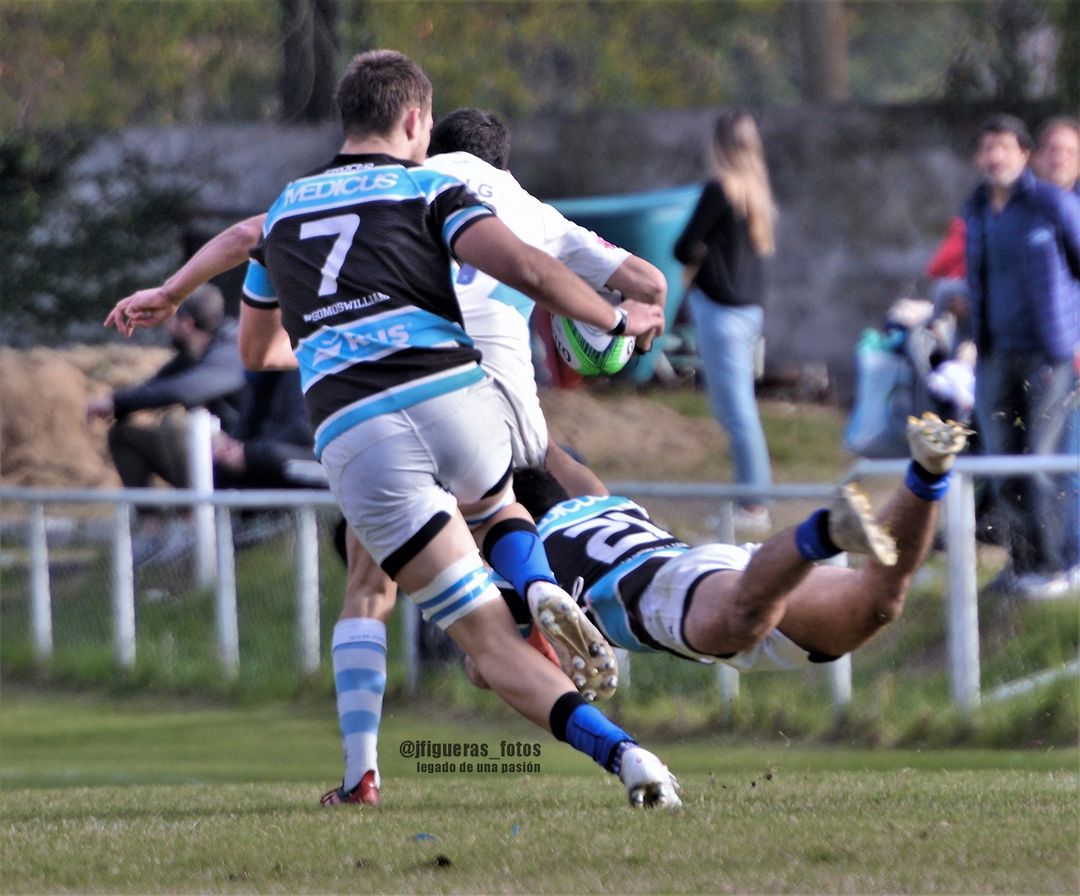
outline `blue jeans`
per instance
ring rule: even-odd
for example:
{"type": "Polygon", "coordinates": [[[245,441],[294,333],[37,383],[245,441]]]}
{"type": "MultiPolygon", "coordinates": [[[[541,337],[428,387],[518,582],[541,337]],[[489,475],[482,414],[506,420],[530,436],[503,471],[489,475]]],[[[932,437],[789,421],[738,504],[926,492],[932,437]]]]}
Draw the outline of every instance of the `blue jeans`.
{"type": "MultiPolygon", "coordinates": [[[[1061,448],[1066,428],[1066,400],[1074,379],[1070,361],[1050,366],[1037,352],[991,353],[979,357],[976,370],[976,420],[987,455],[1053,454],[1061,448]]],[[[1052,573],[1063,569],[1063,519],[1067,514],[1067,506],[1058,481],[1044,473],[995,481],[994,490],[1003,533],[1016,573],[1052,573]]]]}
{"type": "Polygon", "coordinates": [[[1077,471],[1063,477],[1060,489],[1064,501],[1062,558],[1066,569],[1080,565],[1080,377],[1075,377],[1073,383],[1073,389],[1070,397],[1071,407],[1067,412],[1066,425],[1060,452],[1076,458],[1077,471]]]}
{"type": "MultiPolygon", "coordinates": [[[[753,352],[763,328],[763,309],[759,306],[723,306],[712,301],[696,288],[692,288],[688,295],[707,390],[714,415],[729,435],[735,483],[768,487],[772,482],[769,454],[755,399],[753,352]]],[[[765,499],[752,499],[739,502],[745,506],[766,505],[765,499]]]]}

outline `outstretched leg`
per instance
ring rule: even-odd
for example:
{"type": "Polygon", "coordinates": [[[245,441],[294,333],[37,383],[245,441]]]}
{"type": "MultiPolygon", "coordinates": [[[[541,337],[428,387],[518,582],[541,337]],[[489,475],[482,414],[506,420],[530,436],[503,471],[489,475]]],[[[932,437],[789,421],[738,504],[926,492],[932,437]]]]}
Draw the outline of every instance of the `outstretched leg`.
{"type": "Polygon", "coordinates": [[[814,569],[814,561],[829,558],[845,551],[869,555],[882,565],[896,562],[896,545],[885,529],[874,520],[869,501],[850,483],[838,489],[829,507],[817,511],[801,524],[784,530],[771,538],[755,551],[744,568],[719,569],[698,583],[687,609],[683,626],[683,636],[688,646],[698,652],[715,656],[731,655],[749,649],[766,637],[784,618],[789,597],[814,569]]]}
{"type": "Polygon", "coordinates": [[[913,459],[903,486],[892,496],[879,518],[896,540],[897,562],[889,567],[870,557],[859,569],[815,567],[790,594],[778,629],[801,647],[813,653],[837,657],[856,649],[900,615],[913,576],[929,552],[938,519],[938,501],[944,497],[953,460],[964,445],[969,431],[955,423],[944,423],[931,414],[909,420],[908,437],[913,459]]]}
{"type": "Polygon", "coordinates": [[[743,571],[720,570],[699,583],[685,616],[684,635],[687,644],[698,652],[720,656],[736,654],[758,644],[774,627],[812,654],[835,657],[855,649],[900,614],[910,581],[929,551],[937,519],[937,502],[946,491],[948,470],[965,443],[968,430],[927,415],[909,424],[909,440],[913,459],[905,484],[891,499],[875,524],[867,500],[851,485],[842,486],[830,507],[813,513],[803,524],[777,534],[758,549],[743,571]],[[861,568],[815,567],[812,562],[846,551],[868,555],[861,568]]]}
{"type": "Polygon", "coordinates": [[[633,805],[668,807],[680,805],[676,783],[664,765],[652,754],[638,746],[634,739],[584,700],[564,674],[523,641],[506,606],[482,564],[463,519],[457,514],[421,551],[400,570],[395,580],[430,617],[436,619],[471,658],[481,674],[509,705],[530,720],[592,758],[623,781],[633,805]]]}

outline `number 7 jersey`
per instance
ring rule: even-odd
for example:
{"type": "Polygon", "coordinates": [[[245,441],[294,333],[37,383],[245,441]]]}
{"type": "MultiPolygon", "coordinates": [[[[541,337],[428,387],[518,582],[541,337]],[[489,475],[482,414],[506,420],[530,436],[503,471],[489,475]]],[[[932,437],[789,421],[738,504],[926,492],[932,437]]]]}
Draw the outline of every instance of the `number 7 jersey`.
{"type": "Polygon", "coordinates": [[[260,243],[253,252],[244,286],[244,303],[258,309],[281,309],[282,323],[291,340],[300,367],[302,386],[315,434],[317,455],[336,436],[376,415],[399,410],[480,381],[484,375],[478,364],[480,355],[465,332],[449,269],[454,240],[471,224],[494,213],[459,180],[385,155],[338,155],[328,167],[290,183],[269,210],[260,243]]]}

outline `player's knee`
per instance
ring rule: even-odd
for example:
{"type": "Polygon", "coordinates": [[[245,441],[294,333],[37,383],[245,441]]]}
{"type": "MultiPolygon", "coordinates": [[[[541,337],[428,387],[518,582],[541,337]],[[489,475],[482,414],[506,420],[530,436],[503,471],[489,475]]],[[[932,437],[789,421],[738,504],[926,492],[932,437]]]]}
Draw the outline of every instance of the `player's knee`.
{"type": "Polygon", "coordinates": [[[897,587],[880,591],[876,594],[872,604],[872,622],[877,627],[883,627],[897,620],[902,614],[905,601],[906,589],[897,587]]]}
{"type": "Polygon", "coordinates": [[[464,669],[471,684],[476,688],[488,690],[490,686],[473,661],[467,654],[464,659],[464,669]]]}

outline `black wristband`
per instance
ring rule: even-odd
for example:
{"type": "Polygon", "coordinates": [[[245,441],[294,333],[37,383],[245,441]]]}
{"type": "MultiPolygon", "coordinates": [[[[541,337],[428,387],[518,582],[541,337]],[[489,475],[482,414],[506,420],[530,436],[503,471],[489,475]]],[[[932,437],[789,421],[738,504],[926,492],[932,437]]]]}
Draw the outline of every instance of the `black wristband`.
{"type": "Polygon", "coordinates": [[[607,332],[608,335],[616,337],[624,335],[626,331],[628,323],[628,314],[626,310],[619,307],[615,307],[618,319],[614,326],[607,332]]]}

